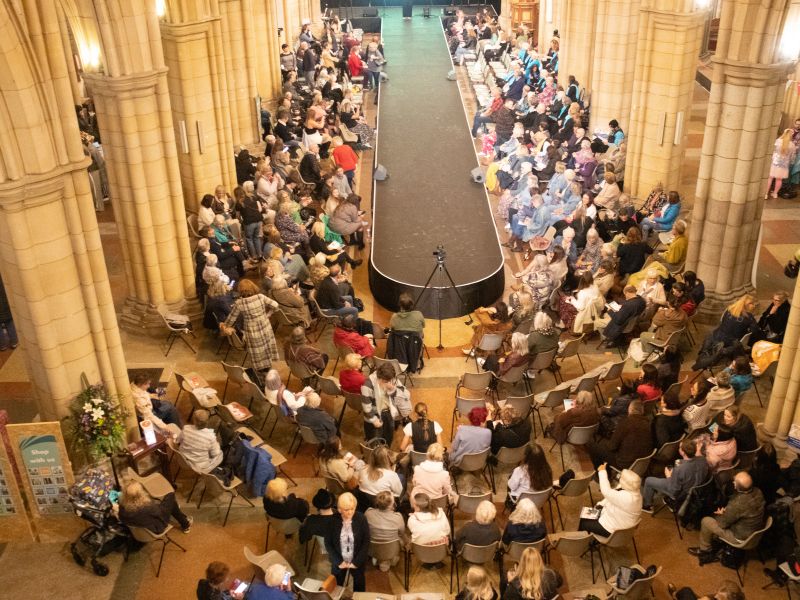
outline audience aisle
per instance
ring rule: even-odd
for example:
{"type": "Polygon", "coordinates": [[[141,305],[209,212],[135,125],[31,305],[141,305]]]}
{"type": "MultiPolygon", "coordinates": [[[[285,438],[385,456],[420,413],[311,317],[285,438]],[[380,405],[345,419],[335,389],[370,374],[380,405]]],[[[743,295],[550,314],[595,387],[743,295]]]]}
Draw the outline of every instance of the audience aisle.
{"type": "MultiPolygon", "coordinates": [[[[259,501],[254,509],[237,500],[225,528],[221,526],[227,500],[206,498],[201,508],[184,502],[192,480],[183,476],[178,487],[178,499],[196,520],[190,534],[174,533],[175,539],[188,549],[185,554],[173,547],[167,550],[161,578],[154,577],[158,556],[156,548],[144,548],[123,564],[119,554],[110,558],[111,574],[103,581],[72,563],[65,539],[36,546],[9,545],[0,550],[0,589],[11,598],[32,598],[48,596],[47,581],[40,576],[41,565],[48,565],[48,579],[70,582],[61,592],[61,598],[76,597],[106,599],[192,598],[196,584],[210,560],[223,560],[231,566],[233,576],[248,580],[254,573],[242,554],[245,545],[258,552],[263,551],[266,521],[259,501]]],[[[692,530],[679,540],[670,514],[665,511],[656,516],[644,515],[636,538],[643,564],[660,564],[664,570],[655,585],[656,598],[667,598],[666,583],[670,581],[708,592],[722,579],[735,579],[735,574],[718,563],[700,568],[684,549],[697,544],[698,533],[692,530]]],[[[449,440],[454,387],[463,369],[474,370],[474,361],[465,361],[460,349],[472,331],[460,319],[451,319],[444,324],[444,351],[436,351],[437,323],[429,320],[425,335],[431,355],[423,372],[413,377],[412,400],[427,402],[431,417],[444,427],[443,439],[449,440]]],[[[168,396],[174,398],[178,390],[172,373],[196,370],[220,391],[225,384],[214,336],[202,333],[196,357],[179,344],[165,360],[162,340],[123,334],[129,368],[163,367],[162,381],[169,381],[168,396]]],[[[791,201],[773,200],[766,211],[758,277],[759,297],[763,299],[786,284],[781,267],[796,245],[792,243],[800,220],[800,212],[791,201]]],[[[27,420],[35,411],[31,402],[17,402],[29,387],[20,351],[0,353],[0,408],[8,408],[13,421],[27,420]]],[[[115,298],[121,303],[126,294],[121,257],[111,209],[101,214],[101,231],[115,298]]],[[[296,457],[290,457],[285,469],[299,484],[290,491],[309,500],[323,481],[315,476],[312,448],[304,444],[296,457]]],[[[566,579],[565,589],[579,589],[592,585],[588,559],[564,559],[552,552],[551,563],[566,579]]],[[[691,203],[698,151],[703,139],[696,124],[704,115],[696,113],[689,124],[691,146],[684,174],[684,196],[691,203]]],[[[371,300],[365,268],[356,269],[353,285],[365,304],[365,317],[386,325],[391,314],[371,300]]],[[[306,575],[304,553],[297,540],[273,535],[269,545],[285,554],[301,577],[306,575]]],[[[367,589],[376,593],[402,592],[397,574],[367,567],[367,589]]],[[[446,591],[449,566],[439,572],[418,571],[411,583],[412,591],[446,591]]],[[[748,600],[774,598],[778,592],[760,589],[768,582],[755,560],[747,571],[746,588],[748,600]]],[[[355,449],[362,436],[361,418],[348,411],[342,430],[345,448],[355,449]]],[[[615,353],[595,349],[596,342],[582,346],[581,353],[587,370],[617,357],[615,353]]],[[[585,452],[565,449],[566,466],[580,472],[592,469],[585,452]]],[[[575,529],[579,508],[588,502],[588,497],[561,504],[567,517],[567,529],[575,529]]],[[[361,197],[369,198],[371,181],[363,175],[371,163],[371,150],[362,156],[362,169],[357,175],[361,197]]],[[[270,443],[285,453],[290,441],[289,429],[279,424],[270,443]]],[[[316,553],[309,575],[323,577],[330,571],[325,557],[316,553]]],[[[506,477],[499,476],[495,501],[499,513],[505,496],[506,477]]],[[[762,414],[753,398],[745,400],[745,411],[757,422],[762,414]]],[[[519,268],[519,255],[512,255],[506,266],[507,283],[514,282],[511,274],[519,268]]],[[[565,379],[581,374],[577,361],[569,359],[564,366],[565,379]]],[[[324,397],[322,407],[338,416],[342,401],[324,397]]],[[[611,558],[614,565],[634,560],[632,552],[626,549],[611,558]]],[[[536,392],[552,386],[552,376],[547,372],[536,381],[536,392]]],[[[556,475],[561,474],[557,448],[547,456],[556,475]]],[[[326,352],[334,354],[329,330],[319,342],[326,352]]],[[[486,487],[484,482],[464,479],[461,488],[486,487]]],[[[190,408],[184,394],[179,407],[185,417],[190,408]]],[[[386,9],[387,19],[400,19],[399,10],[386,9]]],[[[288,370],[282,361],[277,366],[285,382],[288,370]]],[[[227,398],[237,398],[238,389],[231,385],[227,398]]],[[[553,441],[540,437],[538,441],[548,450],[553,441]]],[[[369,121],[375,120],[371,105],[367,104],[369,121]]],[[[636,371],[629,362],[625,374],[632,375],[636,371]]],[[[76,535],[84,523],[75,519],[76,535]]],[[[697,100],[706,94],[698,87],[697,100]]],[[[279,347],[286,333],[285,328],[279,337],[279,347]]],[[[456,518],[456,529],[465,520],[456,518]]]]}

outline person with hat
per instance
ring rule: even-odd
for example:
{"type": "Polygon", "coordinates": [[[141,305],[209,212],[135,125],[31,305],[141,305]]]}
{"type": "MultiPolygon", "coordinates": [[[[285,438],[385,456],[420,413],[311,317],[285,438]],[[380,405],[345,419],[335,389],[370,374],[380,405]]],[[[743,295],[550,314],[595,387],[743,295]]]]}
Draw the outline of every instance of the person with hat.
{"type": "Polygon", "coordinates": [[[484,451],[490,447],[492,434],[490,430],[485,427],[488,413],[485,407],[475,407],[467,414],[470,425],[458,425],[454,438],[451,443],[451,448],[449,454],[449,462],[451,466],[458,467],[463,457],[468,454],[476,454],[484,451]]]}
{"type": "Polygon", "coordinates": [[[312,500],[312,505],[316,510],[316,514],[311,514],[307,516],[302,525],[299,532],[299,539],[300,543],[305,543],[311,540],[314,536],[325,537],[333,523],[335,498],[328,490],[321,488],[317,490],[312,500]]]}

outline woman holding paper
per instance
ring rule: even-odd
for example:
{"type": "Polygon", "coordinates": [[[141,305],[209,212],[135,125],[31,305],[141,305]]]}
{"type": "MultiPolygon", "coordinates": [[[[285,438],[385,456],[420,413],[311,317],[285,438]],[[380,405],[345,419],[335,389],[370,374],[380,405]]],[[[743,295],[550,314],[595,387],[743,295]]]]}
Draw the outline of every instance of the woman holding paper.
{"type": "Polygon", "coordinates": [[[630,529],[639,523],[642,510],[642,497],[640,491],[642,483],[639,475],[628,469],[622,470],[617,489],[611,488],[605,462],[598,467],[598,476],[600,488],[604,498],[597,504],[602,507],[598,518],[581,518],[579,524],[579,530],[597,534],[606,538],[619,529],[630,529]]]}
{"type": "Polygon", "coordinates": [[[594,403],[592,392],[586,391],[580,391],[577,395],[571,407],[558,414],[555,418],[553,422],[551,434],[558,444],[564,444],[571,429],[576,426],[584,427],[593,425],[599,422],[599,416],[594,403]]]}

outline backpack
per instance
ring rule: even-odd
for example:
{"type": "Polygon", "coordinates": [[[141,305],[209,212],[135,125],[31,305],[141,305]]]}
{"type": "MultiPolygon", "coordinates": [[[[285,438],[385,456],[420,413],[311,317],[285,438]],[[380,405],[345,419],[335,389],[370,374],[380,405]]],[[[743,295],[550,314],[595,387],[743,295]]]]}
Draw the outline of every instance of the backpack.
{"type": "Polygon", "coordinates": [[[720,553],[720,561],[722,565],[728,568],[736,570],[742,566],[745,556],[745,551],[741,549],[725,544],[720,553]]]}

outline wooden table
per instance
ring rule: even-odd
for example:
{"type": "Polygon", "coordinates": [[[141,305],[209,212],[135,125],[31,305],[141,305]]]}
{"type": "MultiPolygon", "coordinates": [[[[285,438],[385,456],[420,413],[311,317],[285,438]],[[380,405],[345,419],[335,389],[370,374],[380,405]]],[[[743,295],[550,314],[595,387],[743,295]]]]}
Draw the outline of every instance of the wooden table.
{"type": "Polygon", "coordinates": [[[156,430],[155,434],[156,442],[149,446],[144,438],[136,442],[129,444],[126,448],[130,467],[140,476],[146,476],[152,473],[160,471],[162,475],[168,478],[169,474],[167,454],[166,452],[167,438],[156,430]]]}

